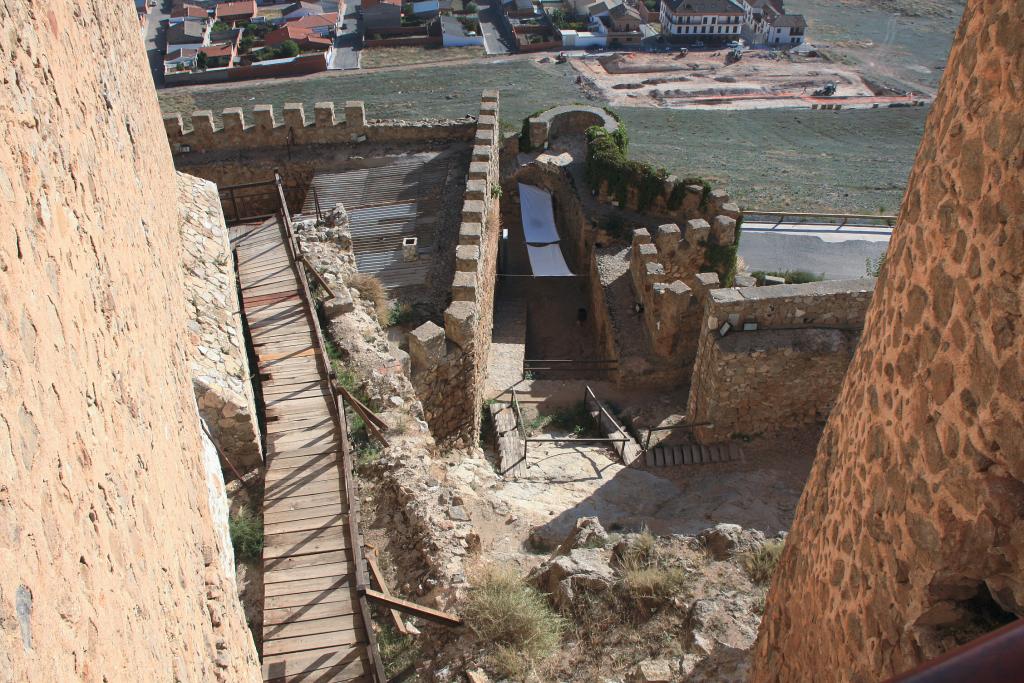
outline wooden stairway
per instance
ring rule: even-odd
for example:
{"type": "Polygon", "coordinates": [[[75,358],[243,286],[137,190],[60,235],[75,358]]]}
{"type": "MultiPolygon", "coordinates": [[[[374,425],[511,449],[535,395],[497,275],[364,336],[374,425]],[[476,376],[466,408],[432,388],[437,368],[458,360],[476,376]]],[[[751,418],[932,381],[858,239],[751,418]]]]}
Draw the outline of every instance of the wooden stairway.
{"type": "Polygon", "coordinates": [[[235,226],[232,230],[244,315],[256,353],[266,420],[267,458],[263,509],[265,537],[263,555],[264,583],[263,680],[275,683],[323,681],[374,681],[375,664],[357,593],[353,546],[360,539],[352,537],[341,448],[343,435],[333,415],[333,397],[325,370],[328,360],[322,357],[297,269],[285,244],[286,234],[277,217],[258,224],[235,226]]]}
{"type": "Polygon", "coordinates": [[[646,467],[665,467],[687,465],[696,465],[742,461],[743,457],[742,447],[733,442],[709,445],[695,445],[656,446],[648,449],[644,457],[646,467]]]}

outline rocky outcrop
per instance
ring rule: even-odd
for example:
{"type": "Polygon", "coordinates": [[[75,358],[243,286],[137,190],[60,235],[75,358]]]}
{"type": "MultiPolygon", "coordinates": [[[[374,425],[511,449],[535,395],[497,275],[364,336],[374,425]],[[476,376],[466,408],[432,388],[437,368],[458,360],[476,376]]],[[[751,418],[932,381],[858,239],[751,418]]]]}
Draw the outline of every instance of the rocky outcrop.
{"type": "Polygon", "coordinates": [[[707,552],[716,560],[725,560],[735,555],[755,548],[764,542],[764,534],[757,530],[746,530],[737,524],[721,523],[714,527],[704,530],[698,534],[697,538],[704,546],[707,552]]]}

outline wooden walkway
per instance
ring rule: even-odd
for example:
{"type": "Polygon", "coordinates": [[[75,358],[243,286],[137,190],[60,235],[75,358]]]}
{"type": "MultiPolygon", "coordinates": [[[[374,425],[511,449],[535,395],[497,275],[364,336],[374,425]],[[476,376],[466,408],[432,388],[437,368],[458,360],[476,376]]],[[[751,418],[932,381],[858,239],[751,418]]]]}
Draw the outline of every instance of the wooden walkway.
{"type": "Polygon", "coordinates": [[[263,509],[265,538],[263,557],[264,580],[263,681],[278,683],[303,682],[374,681],[374,659],[358,594],[342,452],[342,432],[333,414],[333,397],[309,307],[303,294],[305,288],[285,243],[286,232],[277,218],[258,224],[232,227],[244,314],[257,356],[266,421],[267,461],[263,509]]]}

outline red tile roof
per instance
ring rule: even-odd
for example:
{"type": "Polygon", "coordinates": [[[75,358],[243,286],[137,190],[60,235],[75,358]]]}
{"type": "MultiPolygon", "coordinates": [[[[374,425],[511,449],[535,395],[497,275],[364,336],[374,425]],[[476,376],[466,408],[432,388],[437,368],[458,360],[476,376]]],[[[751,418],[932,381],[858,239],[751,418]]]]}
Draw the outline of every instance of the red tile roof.
{"type": "Polygon", "coordinates": [[[319,27],[333,27],[338,21],[338,13],[326,13],[318,15],[309,15],[288,21],[285,25],[311,29],[319,27]]]}
{"type": "Polygon", "coordinates": [[[330,46],[332,43],[331,39],[322,37],[316,34],[309,28],[294,25],[290,23],[283,27],[269,33],[265,36],[264,41],[267,46],[274,46],[282,43],[287,40],[292,40],[300,44],[330,46]]]}
{"type": "Polygon", "coordinates": [[[245,0],[237,2],[227,2],[216,5],[215,15],[217,18],[230,17],[243,17],[248,18],[256,15],[256,0],[245,0]]]}
{"type": "Polygon", "coordinates": [[[205,53],[209,57],[214,57],[229,56],[233,55],[235,46],[230,43],[212,45],[203,47],[200,51],[205,53]]]}
{"type": "Polygon", "coordinates": [[[208,18],[208,11],[204,8],[193,5],[184,5],[173,8],[170,14],[171,18],[182,18],[186,17],[197,18],[208,18]]]}

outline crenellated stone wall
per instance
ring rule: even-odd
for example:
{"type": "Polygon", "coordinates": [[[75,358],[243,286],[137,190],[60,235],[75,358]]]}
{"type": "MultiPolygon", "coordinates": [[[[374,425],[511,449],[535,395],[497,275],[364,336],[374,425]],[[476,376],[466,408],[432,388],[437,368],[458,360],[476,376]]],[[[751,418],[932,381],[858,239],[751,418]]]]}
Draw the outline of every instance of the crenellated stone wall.
{"type": "Polygon", "coordinates": [[[408,336],[414,386],[423,404],[425,416],[435,438],[469,445],[478,443],[480,428],[480,417],[487,360],[491,342],[498,243],[501,231],[498,208],[499,129],[499,91],[490,90],[483,93],[464,199],[456,256],[456,268],[452,283],[452,300],[444,313],[444,327],[427,321],[408,336]]]}
{"type": "Polygon", "coordinates": [[[0,4],[0,209],[4,222],[0,251],[0,681],[261,681],[260,664],[236,592],[226,530],[226,505],[220,469],[204,444],[191,381],[189,324],[176,175],[162,126],[136,13],[130,4],[6,1],[0,4]]]}
{"type": "Polygon", "coordinates": [[[184,253],[185,287],[191,320],[187,324],[191,349],[192,382],[199,410],[222,459],[221,468],[245,472],[261,465],[263,461],[259,427],[256,412],[229,239],[216,184],[178,172],[178,211],[184,253]]]}
{"type": "Polygon", "coordinates": [[[1024,319],[1024,128],[1021,94],[1024,72],[1024,5],[1018,0],[969,0],[932,108],[857,351],[827,425],[768,597],[751,676],[751,681],[878,681],[902,672],[1004,622],[1024,616],[1024,345],[1020,336],[1024,319]]]}
{"type": "Polygon", "coordinates": [[[682,230],[675,223],[658,226],[653,239],[647,229],[635,229],[630,254],[630,275],[633,291],[641,305],[645,333],[654,356],[670,358],[688,374],[696,355],[705,303],[709,291],[721,287],[720,277],[714,272],[700,272],[704,266],[708,245],[728,246],[734,244],[736,237],[736,219],[720,214],[714,218],[714,228],[703,219],[693,219],[687,222],[682,230]]]}
{"type": "Polygon", "coordinates": [[[164,126],[173,154],[185,157],[218,151],[264,150],[277,147],[289,148],[307,145],[376,143],[471,142],[479,124],[472,120],[429,120],[412,122],[396,120],[367,120],[363,101],[347,101],[343,108],[343,118],[339,120],[334,102],[319,102],[314,104],[312,120],[307,117],[304,105],[300,103],[285,103],[280,120],[272,105],[256,105],[249,122],[241,107],[225,108],[221,114],[222,125],[218,127],[211,110],[197,110],[190,115],[191,128],[186,130],[181,113],[172,113],[164,115],[164,126]]]}
{"type": "Polygon", "coordinates": [[[874,286],[872,277],[858,280],[817,282],[797,285],[714,289],[706,299],[687,409],[691,424],[712,424],[695,429],[695,434],[702,443],[720,442],[740,433],[749,436],[824,421],[828,416],[857,343],[874,286]]]}

